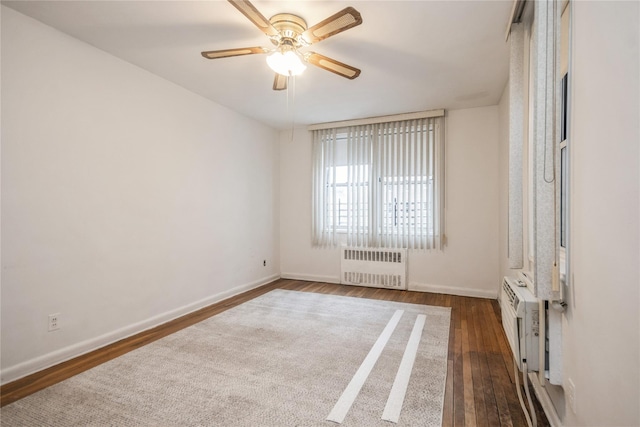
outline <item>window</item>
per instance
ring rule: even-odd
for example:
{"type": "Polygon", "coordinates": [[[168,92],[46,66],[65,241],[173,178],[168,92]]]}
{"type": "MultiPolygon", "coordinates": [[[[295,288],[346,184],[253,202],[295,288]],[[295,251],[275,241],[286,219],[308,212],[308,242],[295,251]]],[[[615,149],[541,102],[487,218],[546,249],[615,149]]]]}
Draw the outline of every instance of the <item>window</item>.
{"type": "Polygon", "coordinates": [[[339,235],[345,235],[346,243],[353,246],[394,247],[421,249],[441,247],[442,171],[443,145],[442,140],[442,118],[423,118],[413,120],[373,124],[336,129],[314,130],[313,165],[313,239],[315,246],[338,245],[339,235]]]}
{"type": "MultiPolygon", "coordinates": [[[[433,176],[422,175],[407,177],[378,177],[381,206],[381,221],[385,229],[416,226],[422,235],[428,233],[433,234],[433,214],[427,207],[433,203],[433,176]]],[[[326,203],[327,227],[330,229],[334,227],[340,232],[346,233],[349,218],[354,218],[349,213],[349,196],[351,187],[351,197],[356,197],[357,192],[361,194],[361,199],[357,202],[359,206],[355,210],[358,216],[354,221],[362,227],[368,227],[369,211],[369,165],[356,165],[356,169],[362,170],[362,174],[356,174],[352,179],[354,185],[349,186],[348,166],[326,167],[328,192],[329,196],[326,203]],[[336,215],[331,215],[335,209],[336,215]]]]}
{"type": "Polygon", "coordinates": [[[570,215],[570,192],[569,179],[570,161],[569,106],[570,81],[569,64],[570,8],[567,4],[561,14],[560,37],[561,41],[560,50],[560,72],[562,76],[561,83],[559,120],[560,128],[559,146],[560,150],[560,174],[559,191],[560,195],[559,206],[559,221],[560,225],[559,236],[559,246],[558,250],[560,283],[568,286],[569,268],[570,215]]]}
{"type": "MultiPolygon", "coordinates": [[[[327,226],[330,229],[334,227],[341,232],[347,232],[347,222],[350,217],[348,212],[350,187],[349,182],[349,168],[345,166],[326,167],[327,179],[327,183],[330,196],[326,205],[327,216],[329,219],[327,226]],[[328,215],[335,210],[337,211],[337,215],[328,215]]],[[[363,172],[351,178],[355,182],[351,189],[357,188],[362,195],[362,200],[358,202],[361,206],[357,210],[359,217],[355,220],[364,227],[368,227],[368,208],[369,204],[367,198],[369,192],[368,187],[369,165],[356,165],[356,170],[360,170],[363,172]]],[[[352,194],[359,191],[352,191],[352,194]]]]}
{"type": "Polygon", "coordinates": [[[419,235],[433,234],[433,213],[428,209],[433,203],[433,175],[422,175],[395,179],[391,177],[382,178],[381,190],[383,194],[382,215],[383,229],[415,227],[419,235]]]}
{"type": "Polygon", "coordinates": [[[561,96],[561,111],[560,115],[561,120],[560,135],[560,246],[565,249],[567,245],[567,223],[568,191],[567,171],[568,167],[567,144],[567,105],[568,83],[568,75],[566,74],[562,77],[561,96]]]}

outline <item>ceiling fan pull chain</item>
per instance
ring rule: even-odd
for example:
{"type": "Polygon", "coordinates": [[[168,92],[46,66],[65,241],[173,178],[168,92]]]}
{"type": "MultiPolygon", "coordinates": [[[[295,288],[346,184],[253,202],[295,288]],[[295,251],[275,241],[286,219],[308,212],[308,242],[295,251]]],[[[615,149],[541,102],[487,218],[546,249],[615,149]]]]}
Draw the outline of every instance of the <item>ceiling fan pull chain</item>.
{"type": "Polygon", "coordinates": [[[285,76],[286,80],[286,114],[290,116],[291,123],[290,142],[293,142],[294,131],[295,121],[294,123],[295,115],[295,76],[293,75],[285,76]]]}
{"type": "Polygon", "coordinates": [[[289,112],[289,106],[290,90],[291,86],[290,81],[290,76],[287,76],[286,79],[287,82],[286,87],[286,111],[289,112]]]}
{"type": "Polygon", "coordinates": [[[292,111],[291,115],[292,137],[293,139],[293,134],[295,119],[295,114],[296,88],[296,76],[292,77],[293,82],[292,83],[293,88],[292,93],[292,111]]]}

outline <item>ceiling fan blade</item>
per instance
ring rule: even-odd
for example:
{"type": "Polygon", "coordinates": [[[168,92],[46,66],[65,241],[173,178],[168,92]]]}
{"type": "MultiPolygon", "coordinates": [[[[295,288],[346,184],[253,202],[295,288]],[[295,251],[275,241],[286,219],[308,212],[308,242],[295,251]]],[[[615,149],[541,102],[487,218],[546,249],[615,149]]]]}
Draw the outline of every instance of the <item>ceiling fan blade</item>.
{"type": "Polygon", "coordinates": [[[354,79],[360,75],[361,70],[348,65],[333,59],[313,52],[305,53],[305,60],[314,65],[347,78],[350,79],[354,79]]]}
{"type": "Polygon", "coordinates": [[[279,36],[279,32],[273,26],[268,19],[267,19],[247,0],[227,0],[235,7],[262,31],[268,36],[279,36]]]}
{"type": "Polygon", "coordinates": [[[278,73],[275,73],[275,76],[273,86],[273,90],[279,91],[280,90],[285,90],[287,87],[287,76],[284,76],[278,73]]]}
{"type": "Polygon", "coordinates": [[[361,24],[363,22],[360,13],[352,7],[348,7],[322,21],[306,30],[301,36],[304,40],[310,44],[318,42],[351,28],[361,24]]]}
{"type": "Polygon", "coordinates": [[[241,48],[221,50],[211,51],[206,51],[201,53],[204,58],[210,59],[214,59],[245,55],[254,54],[260,54],[268,52],[268,49],[261,47],[249,47],[247,48],[241,48]]]}

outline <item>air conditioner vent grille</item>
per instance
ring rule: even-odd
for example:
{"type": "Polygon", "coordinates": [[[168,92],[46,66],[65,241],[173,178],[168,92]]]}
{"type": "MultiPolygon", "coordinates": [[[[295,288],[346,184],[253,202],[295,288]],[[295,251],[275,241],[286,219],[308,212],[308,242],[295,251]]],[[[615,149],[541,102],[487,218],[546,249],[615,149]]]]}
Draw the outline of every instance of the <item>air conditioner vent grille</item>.
{"type": "Polygon", "coordinates": [[[506,294],[506,296],[514,310],[516,310],[518,306],[519,302],[519,298],[518,297],[506,280],[504,280],[503,283],[503,290],[506,294]]]}

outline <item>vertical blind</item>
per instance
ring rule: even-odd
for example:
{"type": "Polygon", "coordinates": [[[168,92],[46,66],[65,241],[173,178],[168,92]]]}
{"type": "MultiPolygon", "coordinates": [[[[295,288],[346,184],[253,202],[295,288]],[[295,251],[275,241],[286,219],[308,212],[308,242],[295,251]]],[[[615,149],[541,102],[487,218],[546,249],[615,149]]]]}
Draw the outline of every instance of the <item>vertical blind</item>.
{"type": "Polygon", "coordinates": [[[443,160],[444,152],[443,117],[405,120],[328,129],[313,130],[313,178],[312,225],[313,243],[317,246],[334,246],[340,243],[340,234],[346,234],[346,244],[351,246],[421,249],[442,248],[443,220],[443,160]]]}

